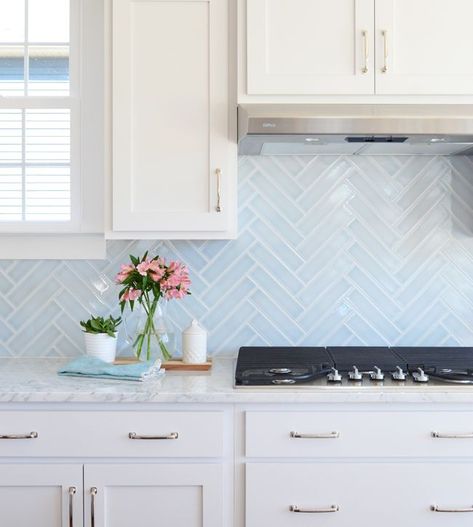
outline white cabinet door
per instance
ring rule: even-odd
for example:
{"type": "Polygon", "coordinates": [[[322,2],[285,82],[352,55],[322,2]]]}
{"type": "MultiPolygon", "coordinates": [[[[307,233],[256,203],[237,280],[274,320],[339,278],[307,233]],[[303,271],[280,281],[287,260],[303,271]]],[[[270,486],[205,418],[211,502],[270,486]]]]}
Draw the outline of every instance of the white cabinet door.
{"type": "Polygon", "coordinates": [[[125,464],[121,465],[86,465],[84,472],[85,506],[85,523],[87,527],[155,527],[159,525],[173,527],[221,527],[223,523],[222,492],[222,468],[216,464],[125,464]]]}
{"type": "Polygon", "coordinates": [[[247,0],[247,90],[249,94],[374,94],[374,0],[247,0]]]}
{"type": "Polygon", "coordinates": [[[0,526],[5,527],[79,527],[83,526],[82,501],[82,465],[7,464],[0,464],[0,526]]]}
{"type": "Polygon", "coordinates": [[[469,0],[376,0],[376,93],[381,94],[473,94],[473,32],[471,27],[473,18],[473,2],[469,0]]]}
{"type": "Polygon", "coordinates": [[[133,237],[140,237],[139,233],[153,233],[162,238],[205,238],[208,233],[217,233],[216,237],[230,237],[235,228],[235,202],[236,149],[229,136],[228,60],[228,0],[113,0],[113,231],[134,233],[133,237]]]}
{"type": "Polygon", "coordinates": [[[466,463],[346,463],[250,464],[246,466],[246,527],[309,527],[324,526],[351,527],[361,525],[365,527],[466,527],[472,525],[473,518],[472,505],[473,465],[466,463]],[[431,508],[439,508],[438,513],[431,508]]]}

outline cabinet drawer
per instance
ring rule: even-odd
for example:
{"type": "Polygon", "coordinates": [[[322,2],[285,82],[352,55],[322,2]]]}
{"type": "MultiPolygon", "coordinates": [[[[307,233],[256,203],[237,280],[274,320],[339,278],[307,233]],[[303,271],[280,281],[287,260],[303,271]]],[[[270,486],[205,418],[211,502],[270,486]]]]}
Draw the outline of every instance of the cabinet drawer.
{"type": "Polygon", "coordinates": [[[246,455],[250,457],[371,457],[466,457],[473,456],[473,413],[466,412],[278,412],[246,412],[246,455]]]}
{"type": "Polygon", "coordinates": [[[472,507],[473,464],[378,463],[327,463],[313,464],[294,464],[247,464],[246,469],[246,527],[259,527],[266,524],[275,527],[313,527],[317,525],[344,527],[352,527],[359,524],[399,527],[471,526],[473,519],[473,512],[467,513],[472,507]],[[436,507],[447,512],[434,512],[431,507],[436,507]],[[465,512],[454,512],[457,508],[465,512]]]}
{"type": "Polygon", "coordinates": [[[11,439],[0,439],[0,457],[6,456],[33,457],[37,456],[98,457],[221,457],[223,449],[223,414],[218,412],[35,412],[0,412],[0,436],[7,435],[18,436],[11,439]]]}

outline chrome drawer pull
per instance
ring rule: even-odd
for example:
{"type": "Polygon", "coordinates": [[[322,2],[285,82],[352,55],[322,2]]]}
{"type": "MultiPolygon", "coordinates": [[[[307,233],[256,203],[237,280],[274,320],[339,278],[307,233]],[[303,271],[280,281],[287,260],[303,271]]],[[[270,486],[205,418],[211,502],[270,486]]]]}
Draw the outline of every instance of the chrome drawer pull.
{"type": "Polygon", "coordinates": [[[68,490],[69,497],[68,516],[68,525],[69,527],[73,527],[74,522],[73,507],[73,500],[77,490],[75,486],[71,486],[68,490]]]}
{"type": "Polygon", "coordinates": [[[473,513],[473,507],[465,508],[443,508],[436,506],[431,506],[430,510],[434,512],[445,513],[473,513]]]}
{"type": "Polygon", "coordinates": [[[320,513],[334,513],[339,511],[339,506],[335,505],[329,506],[331,507],[321,508],[315,508],[311,509],[299,508],[299,507],[295,505],[291,505],[289,508],[290,512],[299,513],[317,514],[320,513]]]}
{"type": "Polygon", "coordinates": [[[434,432],[432,432],[431,435],[433,438],[450,439],[473,439],[473,433],[457,434],[449,434],[434,432]]]}
{"type": "Polygon", "coordinates": [[[27,434],[9,434],[1,435],[0,433],[0,441],[1,439],[8,440],[13,440],[30,439],[34,439],[38,438],[38,433],[34,431],[27,434]]]}
{"type": "Polygon", "coordinates": [[[139,435],[134,432],[130,432],[128,435],[129,439],[136,440],[177,440],[179,436],[180,435],[176,432],[171,432],[170,434],[166,435],[139,435]]]}
{"type": "Polygon", "coordinates": [[[293,431],[290,432],[290,436],[291,438],[302,439],[336,439],[340,437],[340,433],[335,431],[333,432],[328,433],[310,434],[304,434],[293,431]]]}
{"type": "Polygon", "coordinates": [[[91,527],[95,527],[95,499],[98,492],[98,491],[97,487],[91,487],[90,491],[91,497],[91,507],[90,511],[91,517],[91,521],[90,525],[91,527]]]}

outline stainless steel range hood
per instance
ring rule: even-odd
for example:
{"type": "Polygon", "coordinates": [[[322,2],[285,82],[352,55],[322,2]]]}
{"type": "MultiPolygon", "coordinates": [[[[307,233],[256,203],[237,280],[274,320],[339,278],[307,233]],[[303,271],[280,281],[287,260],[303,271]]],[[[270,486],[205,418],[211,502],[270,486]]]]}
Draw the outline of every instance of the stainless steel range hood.
{"type": "Polygon", "coordinates": [[[305,105],[247,104],[238,107],[239,154],[251,155],[454,155],[473,155],[473,105],[305,105]]]}

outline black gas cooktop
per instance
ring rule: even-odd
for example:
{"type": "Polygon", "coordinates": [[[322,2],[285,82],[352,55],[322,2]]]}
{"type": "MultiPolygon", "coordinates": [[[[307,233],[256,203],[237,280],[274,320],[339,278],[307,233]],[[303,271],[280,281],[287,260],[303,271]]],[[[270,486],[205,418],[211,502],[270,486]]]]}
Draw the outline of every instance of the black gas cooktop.
{"type": "Polygon", "coordinates": [[[380,383],[387,379],[400,385],[411,382],[427,384],[433,380],[452,383],[473,384],[473,348],[459,347],[274,347],[242,347],[239,352],[235,375],[235,386],[278,386],[313,383],[314,381],[322,379],[328,383],[358,383],[369,382],[380,383]]]}

